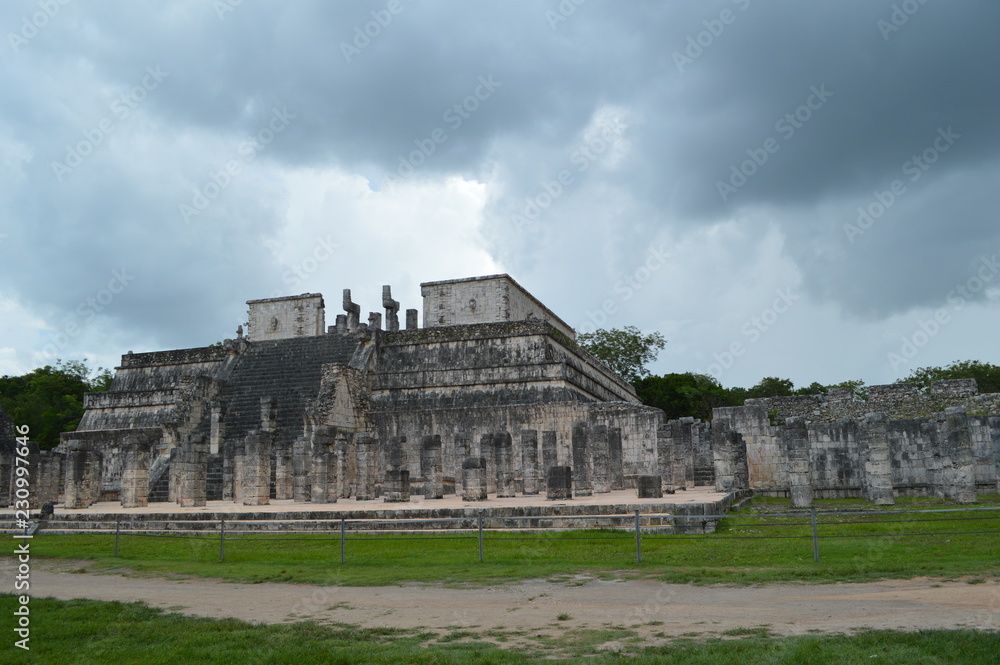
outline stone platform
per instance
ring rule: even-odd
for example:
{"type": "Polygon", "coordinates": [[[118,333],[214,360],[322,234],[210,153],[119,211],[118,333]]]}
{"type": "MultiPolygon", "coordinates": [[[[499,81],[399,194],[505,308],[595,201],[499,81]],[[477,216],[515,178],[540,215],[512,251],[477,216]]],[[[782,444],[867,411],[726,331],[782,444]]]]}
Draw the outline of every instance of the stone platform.
{"type": "MultiPolygon", "coordinates": [[[[338,528],[341,519],[350,521],[347,528],[354,530],[406,531],[475,528],[481,515],[484,528],[497,529],[527,528],[538,529],[613,527],[633,527],[635,510],[640,512],[640,525],[661,527],[668,532],[700,533],[713,531],[717,520],[703,517],[725,514],[733,504],[750,495],[747,491],[720,493],[709,487],[696,487],[661,498],[638,499],[634,490],[615,491],[565,500],[550,501],[536,496],[517,496],[470,503],[453,494],[433,501],[414,495],[410,502],[388,503],[381,499],[369,500],[342,499],[336,503],[316,504],[274,499],[267,505],[249,507],[226,501],[209,501],[205,507],[181,507],[172,503],[155,503],[139,508],[123,508],[116,502],[99,502],[87,508],[68,510],[58,505],[46,531],[114,530],[117,521],[126,522],[130,531],[145,528],[152,530],[191,531],[218,530],[220,521],[225,520],[228,531],[327,531],[338,528]],[[376,521],[380,524],[361,524],[376,521]]],[[[13,513],[0,512],[0,525],[6,532],[13,529],[13,513]]]]}

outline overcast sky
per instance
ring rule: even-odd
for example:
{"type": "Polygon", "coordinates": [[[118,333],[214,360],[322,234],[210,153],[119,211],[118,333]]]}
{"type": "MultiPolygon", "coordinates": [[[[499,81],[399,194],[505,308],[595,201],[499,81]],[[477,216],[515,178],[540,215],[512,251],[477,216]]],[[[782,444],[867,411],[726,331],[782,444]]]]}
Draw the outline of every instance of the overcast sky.
{"type": "Polygon", "coordinates": [[[0,374],[18,374],[61,358],[114,367],[123,353],[208,345],[234,335],[250,299],[308,292],[325,293],[330,324],[348,287],[364,313],[380,310],[380,285],[389,284],[404,308],[420,308],[420,282],[507,272],[579,331],[634,325],[669,339],[653,372],[711,372],[725,385],[752,385],[764,376],[789,377],[798,385],[862,379],[870,384],[891,382],[918,367],[972,358],[1000,364],[1000,84],[1000,4],[993,0],[675,1],[287,2],[183,0],[172,2],[39,0],[0,3],[0,338],[0,374]]]}

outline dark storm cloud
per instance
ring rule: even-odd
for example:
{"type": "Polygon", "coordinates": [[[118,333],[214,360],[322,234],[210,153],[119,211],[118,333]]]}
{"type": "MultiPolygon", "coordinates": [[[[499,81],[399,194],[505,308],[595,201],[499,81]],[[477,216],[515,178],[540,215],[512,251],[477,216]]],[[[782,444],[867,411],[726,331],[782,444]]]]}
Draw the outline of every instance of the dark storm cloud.
{"type": "Polygon", "coordinates": [[[492,251],[510,266],[556,274],[575,266],[564,250],[596,267],[579,281],[594,290],[636,266],[662,230],[687,231],[746,216],[776,224],[786,235],[785,252],[801,267],[807,291],[858,316],[875,319],[936,302],[989,250],[1000,248],[995,221],[998,155],[997,41],[992,34],[1000,16],[996,3],[863,0],[817,3],[729,0],[713,2],[500,2],[233,3],[221,2],[66,3],[26,40],[39,2],[6,3],[0,10],[4,33],[0,139],[8,157],[0,165],[5,260],[0,268],[3,289],[27,302],[69,313],[123,266],[137,276],[111,313],[127,327],[202,340],[240,316],[241,301],[269,289],[280,272],[264,244],[287,214],[287,194],[276,177],[283,169],[336,167],[368,176],[376,188],[421,146],[434,145],[415,170],[415,180],[453,173],[496,182],[487,210],[492,251]],[[621,143],[581,165],[573,157],[592,140],[584,134],[608,108],[622,117],[621,143]],[[898,178],[908,190],[853,244],[844,227],[898,178]],[[531,228],[515,228],[510,218],[567,169],[574,177],[531,228]],[[210,205],[185,222],[178,210],[234,159],[241,170],[210,205]],[[904,168],[947,128],[962,136],[914,182],[904,168]],[[245,148],[278,113],[292,118],[249,162],[245,148]],[[96,131],[104,137],[68,174],[52,167],[96,131]],[[737,187],[731,170],[764,153],[768,159],[737,187]],[[218,314],[211,320],[186,320],[192,301],[218,314]],[[42,262],[44,279],[23,279],[42,262]],[[720,180],[735,190],[720,195],[720,180]]]}

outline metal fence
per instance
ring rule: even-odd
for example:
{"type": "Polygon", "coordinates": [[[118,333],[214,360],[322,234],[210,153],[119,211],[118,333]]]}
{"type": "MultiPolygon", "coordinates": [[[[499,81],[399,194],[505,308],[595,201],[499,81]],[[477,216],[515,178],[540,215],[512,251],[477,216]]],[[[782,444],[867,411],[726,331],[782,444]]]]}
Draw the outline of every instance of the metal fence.
{"type": "Polygon", "coordinates": [[[468,541],[475,542],[480,563],[486,560],[491,535],[508,540],[537,540],[545,534],[565,533],[561,540],[613,540],[634,542],[634,561],[643,562],[643,542],[662,540],[812,540],[813,561],[820,562],[821,541],[838,539],[960,536],[992,534],[1000,536],[1000,526],[983,530],[982,523],[1000,519],[1000,506],[911,510],[802,510],[714,515],[678,515],[663,513],[639,513],[612,515],[573,515],[571,519],[559,516],[503,517],[480,515],[462,518],[298,520],[135,520],[123,515],[114,521],[81,522],[77,520],[50,518],[34,537],[58,537],[64,534],[101,534],[113,537],[115,558],[121,554],[123,542],[130,538],[181,538],[218,542],[219,562],[226,561],[226,542],[303,541],[328,541],[338,543],[341,564],[348,562],[349,542],[365,540],[387,542],[395,538],[468,541]],[[872,533],[838,533],[838,527],[895,524],[888,532],[877,525],[872,533]],[[942,521],[955,526],[943,531],[919,527],[931,523],[940,528],[942,521]],[[975,529],[961,529],[962,523],[976,522],[975,529]],[[916,530],[902,530],[901,525],[914,526],[916,530]],[[560,526],[570,520],[573,526],[560,526]],[[672,533],[677,528],[687,533],[672,533]],[[591,522],[589,528],[579,526],[591,522]]]}

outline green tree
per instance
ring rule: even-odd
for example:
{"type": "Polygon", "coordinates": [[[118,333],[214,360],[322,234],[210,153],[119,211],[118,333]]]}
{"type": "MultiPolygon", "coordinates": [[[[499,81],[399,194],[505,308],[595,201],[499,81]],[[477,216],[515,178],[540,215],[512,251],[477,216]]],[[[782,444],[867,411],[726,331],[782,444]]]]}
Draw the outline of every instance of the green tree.
{"type": "Polygon", "coordinates": [[[793,395],[794,384],[791,380],[774,377],[764,377],[759,383],[747,390],[746,398],[757,398],[787,396],[793,395]]]}
{"type": "Polygon", "coordinates": [[[659,408],[665,412],[667,419],[674,419],[691,416],[707,421],[712,418],[712,409],[717,407],[742,405],[743,396],[728,389],[723,388],[714,377],[692,373],[675,373],[658,376],[649,376],[641,378],[634,382],[637,394],[645,405],[659,408]]]}
{"type": "Polygon", "coordinates": [[[923,388],[928,388],[932,382],[940,380],[965,379],[969,378],[976,379],[980,393],[993,393],[1000,392],[1000,367],[991,364],[978,361],[954,361],[946,367],[924,367],[913,371],[910,376],[900,379],[896,383],[911,383],[923,388]]]}
{"type": "Polygon", "coordinates": [[[658,331],[644,336],[639,329],[633,326],[627,326],[621,329],[599,329],[592,333],[584,333],[577,336],[577,342],[582,347],[628,381],[633,382],[651,373],[644,367],[656,359],[659,351],[665,347],[666,341],[658,331]]]}
{"type": "Polygon", "coordinates": [[[85,392],[106,390],[111,383],[111,372],[102,368],[92,371],[84,361],[57,361],[56,367],[48,366],[39,368],[21,376],[0,376],[0,408],[10,416],[18,425],[29,425],[31,439],[37,442],[42,450],[50,449],[59,443],[60,433],[74,430],[78,425],[83,413],[83,396],[85,392]]]}

